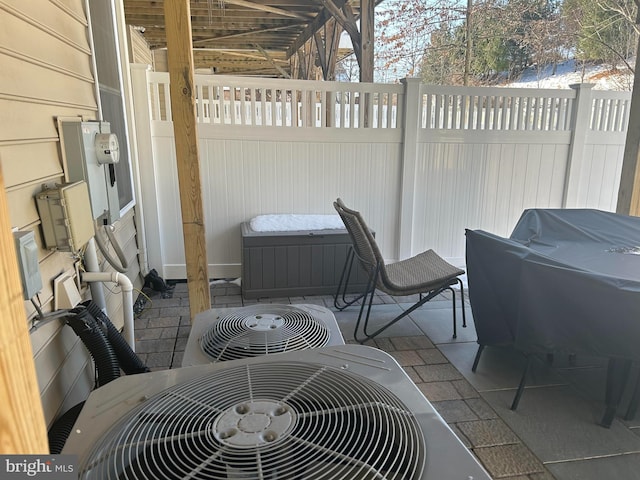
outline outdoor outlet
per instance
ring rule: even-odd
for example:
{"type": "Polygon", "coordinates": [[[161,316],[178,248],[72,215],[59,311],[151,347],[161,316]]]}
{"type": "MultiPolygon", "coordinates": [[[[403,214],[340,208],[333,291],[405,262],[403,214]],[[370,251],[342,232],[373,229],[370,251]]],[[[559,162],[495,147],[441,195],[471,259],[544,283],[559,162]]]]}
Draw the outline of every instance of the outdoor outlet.
{"type": "Polygon", "coordinates": [[[40,273],[38,257],[38,249],[33,231],[20,232],[15,230],[13,234],[21,279],[24,299],[29,300],[42,290],[43,285],[40,273]]]}

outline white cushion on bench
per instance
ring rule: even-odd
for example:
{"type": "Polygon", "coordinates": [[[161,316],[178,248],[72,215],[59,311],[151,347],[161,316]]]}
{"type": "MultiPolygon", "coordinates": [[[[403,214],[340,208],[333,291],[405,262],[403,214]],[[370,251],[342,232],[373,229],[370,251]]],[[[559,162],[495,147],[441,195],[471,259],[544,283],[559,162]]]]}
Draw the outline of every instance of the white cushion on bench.
{"type": "Polygon", "coordinates": [[[334,229],[344,229],[345,227],[339,215],[335,214],[330,215],[312,214],[269,214],[267,215],[259,215],[250,220],[250,225],[252,230],[258,232],[287,231],[315,230],[334,229]]]}

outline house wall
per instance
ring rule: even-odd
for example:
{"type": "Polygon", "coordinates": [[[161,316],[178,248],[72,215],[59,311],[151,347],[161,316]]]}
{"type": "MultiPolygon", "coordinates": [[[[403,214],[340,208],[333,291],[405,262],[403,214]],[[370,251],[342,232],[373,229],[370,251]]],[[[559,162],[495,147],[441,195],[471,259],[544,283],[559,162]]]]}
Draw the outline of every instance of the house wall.
{"type": "MultiPolygon", "coordinates": [[[[55,0],[41,1],[5,0],[0,5],[0,63],[2,67],[0,74],[0,165],[3,171],[12,227],[22,231],[34,230],[39,250],[39,264],[44,287],[35,301],[41,303],[43,312],[50,312],[54,306],[53,279],[67,271],[75,272],[74,260],[70,254],[46,250],[43,246],[40,222],[34,198],[44,185],[52,186],[65,180],[56,119],[60,117],[89,120],[96,119],[98,114],[91,63],[91,49],[88,37],[88,26],[83,0],[55,0]]],[[[55,320],[31,331],[31,340],[46,421],[49,425],[58,415],[85,398],[93,387],[93,367],[85,348],[70,328],[55,320]]],[[[140,286],[135,229],[132,210],[125,214],[116,227],[116,235],[131,263],[130,276],[140,286]]],[[[117,325],[123,326],[122,301],[119,294],[112,293],[116,288],[105,289],[108,314],[117,325]]],[[[36,314],[30,302],[24,302],[30,322],[36,314]]],[[[86,298],[89,294],[87,287],[82,284],[81,291],[86,298]]]]}
{"type": "Polygon", "coordinates": [[[127,27],[129,50],[129,57],[131,62],[141,64],[153,65],[153,54],[148,45],[143,35],[132,26],[127,27]]]}

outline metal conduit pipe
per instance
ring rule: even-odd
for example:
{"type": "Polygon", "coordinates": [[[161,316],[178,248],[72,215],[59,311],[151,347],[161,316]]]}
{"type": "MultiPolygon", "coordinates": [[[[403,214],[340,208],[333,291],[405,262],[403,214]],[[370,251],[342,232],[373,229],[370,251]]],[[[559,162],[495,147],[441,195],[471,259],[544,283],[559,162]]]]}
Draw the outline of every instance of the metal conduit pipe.
{"type": "Polygon", "coordinates": [[[134,321],[133,310],[133,285],[128,277],[118,272],[84,272],[82,275],[82,281],[89,283],[96,283],[113,282],[121,287],[123,299],[124,324],[123,335],[130,347],[135,353],[134,321]]]}

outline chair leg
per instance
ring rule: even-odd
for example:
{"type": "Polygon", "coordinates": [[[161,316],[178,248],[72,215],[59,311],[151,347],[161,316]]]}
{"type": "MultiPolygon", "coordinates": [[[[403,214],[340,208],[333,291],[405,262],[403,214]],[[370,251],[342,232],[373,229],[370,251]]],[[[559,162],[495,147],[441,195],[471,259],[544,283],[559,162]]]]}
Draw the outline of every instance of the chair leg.
{"type": "MultiPolygon", "coordinates": [[[[354,332],[354,339],[361,344],[373,338],[405,317],[421,306],[446,290],[451,288],[451,284],[436,289],[426,294],[419,294],[420,300],[389,322],[376,330],[375,332],[369,333],[368,328],[368,324],[374,296],[380,270],[380,265],[376,265],[373,276],[369,278],[366,290],[362,296],[363,300],[354,332]],[[358,337],[358,331],[361,321],[363,325],[362,331],[365,337],[358,337]],[[366,307],[366,316],[364,311],[366,307]]],[[[453,320],[454,338],[456,338],[456,324],[455,293],[452,289],[453,299],[453,320]]]]}
{"type": "Polygon", "coordinates": [[[457,282],[459,283],[460,287],[460,292],[462,311],[462,319],[463,317],[462,327],[465,328],[467,327],[464,300],[464,286],[462,280],[459,278],[457,278],[457,282]]]}
{"type": "Polygon", "coordinates": [[[605,412],[599,424],[606,428],[610,428],[617,411],[622,395],[630,373],[631,361],[622,359],[613,358],[609,358],[607,372],[605,398],[605,412]]]}
{"type": "Polygon", "coordinates": [[[359,313],[354,330],[354,339],[361,344],[374,337],[375,335],[369,335],[367,332],[368,323],[372,304],[375,293],[379,271],[379,266],[376,266],[373,275],[369,277],[365,291],[365,292],[362,296],[363,299],[361,304],[359,313]],[[363,326],[362,330],[365,336],[360,338],[359,339],[358,334],[359,327],[362,320],[363,322],[363,326]],[[367,310],[363,321],[363,318],[365,307],[367,310]]]}
{"type": "Polygon", "coordinates": [[[640,400],[640,371],[639,373],[636,382],[634,390],[626,413],[624,419],[627,420],[633,420],[636,414],[640,400]]]}
{"type": "MultiPolygon", "coordinates": [[[[456,295],[455,291],[452,286],[448,287],[452,294],[453,321],[453,339],[457,338],[457,326],[456,303],[456,295]]],[[[460,287],[460,300],[462,311],[462,320],[463,318],[462,327],[465,329],[467,325],[466,320],[466,315],[464,301],[464,287],[462,282],[460,278],[457,278],[456,281],[460,287]]]]}
{"type": "Polygon", "coordinates": [[[346,298],[348,285],[350,279],[355,258],[353,247],[350,247],[342,271],[337,290],[334,296],[334,306],[337,310],[341,311],[355,303],[365,296],[365,293],[359,295],[353,299],[348,301],[346,298]]]}
{"type": "Polygon", "coordinates": [[[522,375],[521,379],[510,409],[515,411],[517,408],[525,387],[526,381],[527,376],[530,368],[532,355],[530,354],[527,356],[525,368],[522,375]]]}
{"type": "Polygon", "coordinates": [[[456,303],[455,299],[456,297],[455,290],[451,287],[447,288],[449,289],[452,295],[452,305],[453,315],[452,313],[453,321],[453,338],[456,339],[457,337],[457,322],[456,307],[456,303]]]}
{"type": "MultiPolygon", "coordinates": [[[[402,313],[374,332],[369,334],[365,331],[366,339],[372,339],[383,331],[390,327],[399,321],[406,316],[410,314],[418,308],[436,296],[439,295],[449,287],[444,287],[432,291],[425,296],[419,301],[417,302],[408,309],[402,312],[402,313]]],[[[370,300],[368,313],[371,309],[371,302],[370,300]]],[[[371,301],[373,298],[373,293],[371,296],[371,301]]],[[[368,314],[367,315],[367,324],[368,322],[368,314]]]]}
{"type": "Polygon", "coordinates": [[[474,359],[474,360],[471,371],[475,373],[482,353],[485,346],[486,345],[480,344],[479,344],[477,352],[474,359]]]}

